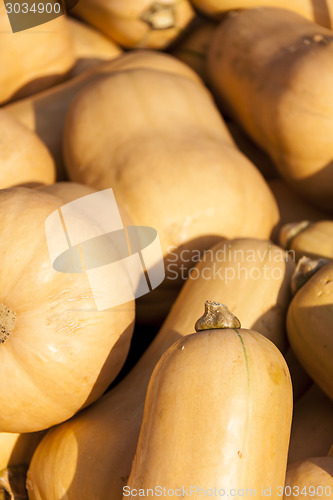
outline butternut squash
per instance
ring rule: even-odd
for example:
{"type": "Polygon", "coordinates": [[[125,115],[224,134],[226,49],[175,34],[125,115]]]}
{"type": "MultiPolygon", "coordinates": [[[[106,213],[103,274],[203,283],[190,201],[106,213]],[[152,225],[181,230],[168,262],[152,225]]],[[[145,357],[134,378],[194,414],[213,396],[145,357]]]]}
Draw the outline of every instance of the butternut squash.
{"type": "Polygon", "coordinates": [[[295,402],[292,425],[288,459],[288,463],[293,463],[305,459],[313,457],[326,455],[333,440],[333,403],[319,388],[316,384],[313,384],[296,404],[295,402]]]}
{"type": "Polygon", "coordinates": [[[287,182],[308,201],[325,210],[333,212],[333,33],[289,10],[262,7],[230,13],[215,31],[208,55],[208,62],[211,85],[232,116],[244,129],[254,141],[268,153],[287,182]]]}
{"type": "Polygon", "coordinates": [[[219,17],[224,13],[231,10],[261,7],[276,7],[290,10],[295,12],[310,20],[328,28],[332,28],[333,10],[333,0],[268,0],[192,0],[193,4],[201,11],[211,16],[219,17]]]}
{"type": "Polygon", "coordinates": [[[35,132],[47,146],[56,162],[57,170],[57,181],[65,180],[67,176],[63,163],[62,146],[63,130],[66,113],[73,98],[85,85],[104,74],[108,74],[115,71],[126,70],[136,67],[152,67],[164,72],[179,73],[201,84],[199,77],[187,66],[168,54],[145,50],[126,53],[110,61],[100,64],[78,76],[66,82],[45,91],[6,106],[5,110],[11,114],[30,130],[35,132]]]}
{"type": "Polygon", "coordinates": [[[47,29],[42,25],[13,34],[4,3],[0,2],[0,44],[1,48],[0,57],[0,105],[11,100],[26,97],[58,83],[65,79],[75,61],[73,46],[69,28],[65,16],[61,16],[47,23],[47,29]]]}
{"type": "Polygon", "coordinates": [[[288,466],[284,491],[284,500],[291,499],[298,499],[302,491],[306,498],[313,498],[317,500],[321,498],[332,499],[333,487],[333,457],[327,457],[319,457],[311,458],[297,462],[288,466]]]}
{"type": "Polygon", "coordinates": [[[333,259],[333,220],[324,220],[315,222],[305,221],[297,223],[292,223],[284,225],[281,229],[280,234],[280,241],[282,246],[287,249],[294,251],[297,260],[303,256],[307,256],[313,258],[318,258],[322,257],[330,259],[333,259]]]}
{"type": "Polygon", "coordinates": [[[290,304],[287,316],[287,331],[290,344],[299,360],[311,377],[332,400],[333,398],[333,367],[332,363],[333,349],[333,341],[332,337],[333,321],[332,311],[333,305],[332,301],[333,285],[333,261],[330,261],[322,267],[297,291],[290,304]]]}
{"type": "Polygon", "coordinates": [[[288,280],[281,276],[280,280],[266,279],[262,266],[267,265],[268,276],[276,266],[282,271],[283,276],[288,276],[293,266],[282,250],[266,241],[240,239],[232,241],[224,240],[217,244],[196,266],[187,280],[157,336],[137,364],[121,382],[89,408],[70,420],[49,431],[36,450],[29,469],[27,486],[30,500],[57,500],[63,496],[68,500],[89,500],[93,498],[118,500],[122,499],[122,489],[126,484],[135,452],[142,416],[145,394],[149,378],[155,365],[164,352],[172,343],[193,331],[193,327],[203,303],[207,297],[214,297],[218,300],[228,302],[235,308],[245,327],[250,328],[254,326],[264,334],[280,344],[284,345],[284,316],[289,300],[288,280]],[[244,276],[224,278],[230,268],[236,271],[237,267],[246,267],[248,274],[248,280],[244,276]],[[262,270],[259,280],[257,272],[251,274],[251,269],[262,270]],[[254,262],[250,263],[252,255],[254,262]]]}
{"type": "MultiPolygon", "coordinates": [[[[1,281],[0,314],[0,360],[2,375],[0,379],[1,408],[0,417],[0,431],[17,433],[43,430],[70,418],[80,409],[87,406],[100,397],[118,373],[127,355],[134,322],[134,301],[106,310],[98,311],[86,273],[72,273],[58,272],[53,268],[46,239],[45,224],[47,217],[65,203],[53,195],[24,188],[0,190],[0,271],[1,281]]],[[[97,229],[96,222],[75,213],[75,227],[97,229]]],[[[66,214],[67,224],[73,223],[72,215],[66,214]]],[[[117,285],[121,293],[122,280],[117,285]]]]}
{"type": "Polygon", "coordinates": [[[1,166],[0,173],[0,189],[6,188],[25,183],[27,184],[40,183],[50,184],[54,182],[55,178],[55,167],[54,162],[47,148],[35,133],[27,129],[18,121],[8,113],[0,108],[0,162],[1,166]]]}
{"type": "Polygon", "coordinates": [[[165,487],[163,498],[177,499],[185,491],[194,491],[194,497],[199,499],[199,485],[203,492],[224,490],[229,497],[233,490],[251,491],[256,497],[265,498],[265,491],[271,491],[271,498],[278,500],[277,488],[284,483],[286,469],[292,411],[292,390],[288,368],[282,355],[272,343],[255,331],[241,328],[239,320],[229,313],[227,307],[215,302],[206,301],[205,314],[196,324],[196,334],[188,335],[174,343],[164,354],[156,365],[148,385],[143,417],[136,453],[123,498],[135,498],[139,492],[146,492],[145,497],[152,498],[157,488],[165,487]]]}
{"type": "Polygon", "coordinates": [[[288,223],[299,222],[306,220],[315,221],[325,220],[327,217],[327,213],[314,207],[299,196],[296,192],[292,190],[284,180],[280,178],[269,179],[268,184],[275,198],[278,205],[280,216],[280,220],[274,229],[271,237],[273,242],[279,243],[279,234],[282,227],[288,223]]]}
{"type": "Polygon", "coordinates": [[[194,17],[194,11],[189,0],[129,0],[122,2],[115,0],[81,0],[71,12],[95,27],[125,48],[149,48],[162,49],[171,44],[188,25],[194,17]]]}
{"type": "Polygon", "coordinates": [[[67,18],[74,46],[74,50],[76,61],[74,66],[71,71],[71,77],[77,76],[88,69],[101,62],[112,59],[118,56],[123,52],[117,44],[89,25],[70,16],[67,17],[67,18]]]}
{"type": "MultiPolygon", "coordinates": [[[[203,250],[215,243],[218,237],[249,237],[268,238],[278,219],[278,214],[275,202],[261,174],[236,148],[209,92],[203,87],[181,76],[147,69],[135,69],[106,76],[84,88],[74,99],[67,114],[64,137],[64,156],[70,179],[100,189],[112,186],[119,201],[136,225],[147,225],[155,228],[158,232],[167,268],[171,251],[203,250]],[[98,94],[99,100],[93,99],[98,94]]],[[[169,280],[167,275],[165,282],[156,291],[155,296],[146,295],[143,300],[163,304],[168,295],[162,296],[167,288],[173,301],[182,279],[169,280]]],[[[167,307],[165,302],[165,312],[154,319],[158,325],[165,318],[167,307]]]]}

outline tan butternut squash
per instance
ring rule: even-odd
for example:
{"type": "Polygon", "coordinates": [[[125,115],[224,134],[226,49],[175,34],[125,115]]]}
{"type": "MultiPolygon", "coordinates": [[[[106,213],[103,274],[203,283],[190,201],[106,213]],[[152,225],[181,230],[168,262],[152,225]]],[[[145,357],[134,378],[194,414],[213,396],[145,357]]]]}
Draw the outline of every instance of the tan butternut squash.
{"type": "MultiPolygon", "coordinates": [[[[113,187],[117,198],[135,224],[154,227],[158,232],[167,267],[171,251],[196,249],[201,252],[216,242],[217,237],[249,237],[268,238],[278,218],[275,201],[259,171],[236,148],[209,92],[203,87],[179,75],[144,69],[135,69],[106,76],[84,88],[73,101],[67,114],[64,137],[64,155],[70,179],[99,189],[113,187]],[[99,97],[97,103],[94,98],[98,93],[99,97]]],[[[154,298],[163,308],[165,286],[170,290],[171,300],[175,297],[181,280],[171,280],[167,279],[157,290],[154,298]]],[[[155,320],[160,323],[167,311],[155,320]]],[[[143,298],[151,303],[152,297],[148,295],[143,298]]]]}
{"type": "Polygon", "coordinates": [[[266,241],[240,239],[232,241],[223,240],[207,253],[188,278],[159,333],[132,371],[114,388],[88,409],[61,425],[49,431],[38,447],[32,460],[28,476],[29,500],[41,499],[56,500],[66,495],[67,500],[89,500],[93,498],[118,500],[122,499],[122,488],[126,485],[135,451],[140,428],[147,383],[155,365],[163,353],[172,343],[193,331],[193,327],[203,303],[207,297],[214,297],[218,300],[228,302],[234,306],[245,327],[250,328],[254,325],[266,336],[283,346],[284,342],[284,313],[289,302],[289,293],[286,278],[293,267],[282,250],[266,241]],[[239,278],[230,276],[230,268],[236,272],[237,267],[245,267],[248,273],[248,279],[244,279],[244,270],[239,278]],[[281,279],[275,281],[273,271],[276,266],[282,271],[281,279]],[[272,279],[265,279],[264,264],[268,271],[266,278],[273,272],[272,279]],[[259,268],[261,275],[257,280],[259,268]],[[224,278],[229,271],[228,280],[224,278]]]}
{"type": "Polygon", "coordinates": [[[215,31],[208,55],[209,74],[212,86],[234,119],[239,122],[252,139],[268,153],[287,182],[310,202],[327,211],[333,211],[333,103],[332,95],[333,83],[333,33],[293,12],[283,9],[276,9],[263,7],[230,13],[215,31]]]}
{"type": "Polygon", "coordinates": [[[333,27],[332,21],[333,17],[333,0],[268,0],[192,0],[193,3],[198,9],[206,14],[216,17],[220,17],[224,13],[231,10],[261,7],[276,7],[291,10],[301,15],[306,18],[326,27],[331,28],[333,27]]]}
{"type": "Polygon", "coordinates": [[[293,395],[294,401],[298,401],[302,397],[312,384],[312,380],[301,364],[298,360],[293,350],[289,347],[285,354],[285,358],[291,375],[293,391],[293,395]]]}
{"type": "Polygon", "coordinates": [[[294,251],[297,260],[304,256],[315,258],[325,257],[323,258],[333,259],[333,220],[324,220],[315,222],[305,221],[297,223],[292,223],[284,225],[281,229],[280,234],[280,241],[282,246],[287,249],[294,251]]]}
{"type": "Polygon", "coordinates": [[[205,315],[196,322],[196,333],[188,335],[174,343],[164,354],[156,365],[148,385],[143,417],[136,453],[123,498],[135,498],[139,492],[144,492],[146,497],[152,498],[157,488],[165,487],[163,498],[175,499],[185,495],[183,490],[194,492],[194,498],[199,498],[199,485],[204,492],[224,490],[228,496],[234,491],[251,491],[256,497],[265,498],[265,491],[271,491],[271,498],[278,500],[277,488],[284,483],[285,478],[292,411],[292,391],[289,373],[284,358],[276,347],[264,337],[255,331],[241,328],[239,320],[231,314],[226,307],[215,302],[207,301],[205,315]]]}
{"type": "Polygon", "coordinates": [[[288,223],[299,222],[306,220],[315,221],[325,220],[327,217],[327,213],[314,207],[303,199],[294,191],[290,187],[283,179],[278,178],[274,179],[269,179],[268,184],[278,204],[280,216],[280,222],[276,225],[272,234],[272,239],[275,243],[279,243],[279,233],[283,225],[288,223]]]}
{"type": "Polygon", "coordinates": [[[294,499],[299,498],[300,494],[304,494],[304,498],[313,498],[317,500],[323,498],[327,499],[332,498],[333,490],[333,457],[317,457],[306,459],[289,465],[287,471],[283,498],[285,500],[289,498],[294,499]]]}
{"type": "Polygon", "coordinates": [[[298,461],[316,456],[322,456],[326,455],[333,440],[333,403],[320,389],[317,385],[313,384],[303,396],[295,403],[293,417],[290,442],[288,459],[288,463],[293,463],[298,461]]]}
{"type": "Polygon", "coordinates": [[[45,91],[6,106],[5,109],[29,129],[35,132],[47,146],[55,160],[57,168],[57,180],[64,180],[67,176],[63,165],[62,144],[64,120],[70,103],[79,90],[90,82],[104,74],[108,74],[120,70],[126,70],[137,67],[148,67],[172,73],[179,73],[201,84],[199,77],[189,67],[170,55],[153,51],[139,50],[124,54],[110,61],[101,64],[66,82],[45,91]]]}
{"type": "Polygon", "coordinates": [[[75,59],[70,31],[65,17],[61,16],[47,23],[47,28],[42,25],[19,32],[13,33],[11,27],[4,3],[0,2],[0,44],[1,48],[0,57],[0,104],[16,99],[31,95],[58,83],[64,80],[74,63],[75,59]]]}
{"type": "Polygon", "coordinates": [[[89,25],[70,16],[67,17],[67,18],[74,46],[74,50],[76,61],[74,66],[71,71],[71,77],[76,76],[97,64],[114,58],[118,56],[123,52],[117,44],[94,28],[89,25]]]}
{"type": "Polygon", "coordinates": [[[122,2],[115,0],[81,0],[72,11],[76,15],[95,27],[122,46],[129,48],[154,48],[161,49],[167,47],[188,25],[195,15],[191,3],[187,0],[129,0],[122,2]]]}
{"type": "Polygon", "coordinates": [[[1,109],[0,114],[0,189],[6,188],[25,183],[28,184],[40,183],[51,184],[55,179],[55,167],[54,162],[47,148],[35,133],[27,129],[18,121],[8,113],[1,109]]]}
{"type": "Polygon", "coordinates": [[[332,302],[333,284],[333,262],[329,261],[326,265],[324,265],[297,291],[290,304],[287,316],[287,330],[288,336],[291,346],[299,360],[311,377],[332,400],[333,398],[333,367],[332,363],[333,351],[333,341],[332,337],[333,321],[332,310],[333,306],[332,302]]]}
{"type": "MultiPolygon", "coordinates": [[[[0,270],[1,280],[0,315],[0,361],[2,373],[0,384],[1,403],[0,432],[32,432],[46,429],[71,417],[79,410],[95,401],[105,390],[118,373],[127,355],[134,322],[134,301],[106,310],[97,310],[93,294],[86,274],[58,272],[53,268],[45,233],[45,223],[48,216],[64,204],[63,200],[52,195],[25,188],[0,190],[0,233],[1,248],[0,270]]],[[[76,228],[99,228],[89,218],[76,213],[74,219],[76,228]]],[[[73,223],[73,219],[68,213],[66,217],[67,224],[73,223]]],[[[118,286],[120,293],[123,281],[119,280],[118,286]]]]}

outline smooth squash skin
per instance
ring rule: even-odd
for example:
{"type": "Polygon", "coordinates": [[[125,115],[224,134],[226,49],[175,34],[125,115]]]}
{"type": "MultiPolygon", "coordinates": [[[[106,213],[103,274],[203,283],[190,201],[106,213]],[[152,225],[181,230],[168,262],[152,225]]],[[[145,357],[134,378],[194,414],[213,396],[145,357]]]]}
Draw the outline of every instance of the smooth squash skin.
{"type": "MultiPolygon", "coordinates": [[[[264,498],[263,490],[271,489],[271,499],[278,499],[277,487],[284,484],[292,413],[292,391],[289,373],[284,358],[276,347],[264,337],[253,330],[238,328],[232,325],[218,328],[215,322],[215,310],[211,313],[208,308],[218,309],[219,304],[206,305],[207,317],[206,324],[199,327],[205,329],[175,342],[164,354],[155,367],[148,385],[143,417],[136,453],[123,498],[134,499],[140,490],[146,493],[146,498],[153,498],[155,489],[162,486],[167,490],[161,497],[175,499],[182,495],[176,488],[188,490],[196,484],[204,490],[251,490],[257,498],[264,498]]],[[[198,487],[193,496],[199,498],[198,487]]]]}
{"type": "Polygon", "coordinates": [[[71,11],[125,48],[147,48],[162,49],[171,44],[189,24],[195,15],[194,11],[189,0],[129,0],[122,2],[115,0],[81,0],[71,11]]]}
{"type": "Polygon", "coordinates": [[[110,61],[102,63],[63,83],[52,88],[6,106],[5,109],[30,130],[35,132],[46,145],[55,160],[57,168],[57,180],[61,181],[67,178],[63,162],[62,144],[65,116],[69,106],[75,95],[87,84],[103,75],[122,70],[127,70],[137,67],[143,67],[154,68],[164,72],[179,73],[201,84],[201,81],[197,74],[186,65],[171,55],[147,50],[140,50],[133,52],[128,52],[110,61]]]}
{"type": "MultiPolygon", "coordinates": [[[[67,169],[71,180],[89,185],[97,189],[113,188],[116,196],[135,224],[154,227],[158,232],[166,265],[170,262],[170,251],[193,250],[203,251],[216,242],[218,237],[249,237],[268,238],[278,219],[276,204],[263,177],[250,161],[242,155],[236,147],[208,91],[203,87],[179,75],[163,73],[148,69],[135,69],[116,73],[89,84],[75,97],[67,113],[64,134],[64,155],[67,169]]],[[[179,288],[180,279],[172,281],[167,278],[152,297],[162,305],[166,298],[161,296],[168,286],[172,302],[179,288]]],[[[156,318],[156,323],[161,324],[166,312],[156,318]]],[[[149,295],[144,300],[152,301],[149,295]]]]}
{"type": "Polygon", "coordinates": [[[293,463],[298,461],[316,456],[325,456],[328,452],[331,442],[333,442],[333,403],[321,390],[316,384],[312,384],[305,394],[295,404],[294,409],[289,450],[288,459],[288,463],[293,463]]]}
{"type": "MultiPolygon", "coordinates": [[[[45,221],[48,216],[64,204],[63,200],[52,195],[25,188],[0,190],[0,267],[1,285],[0,310],[0,360],[2,375],[0,381],[1,407],[0,418],[0,431],[17,433],[39,431],[64,421],[100,397],[118,373],[127,355],[134,323],[134,302],[102,311],[97,310],[86,273],[66,273],[55,271],[50,258],[45,233],[45,221]]],[[[90,225],[89,219],[76,216],[75,225],[90,225]]]]}
{"type": "Polygon", "coordinates": [[[289,465],[287,469],[285,488],[284,500],[290,499],[298,499],[301,491],[307,492],[307,498],[314,498],[318,500],[323,497],[328,499],[332,497],[333,491],[333,457],[327,457],[318,457],[306,459],[289,465]]]}
{"type": "Polygon", "coordinates": [[[320,208],[332,212],[333,206],[333,32],[307,20],[301,16],[288,10],[262,7],[230,13],[215,31],[208,55],[208,66],[212,87],[232,116],[244,129],[254,141],[268,153],[287,182],[306,199],[320,208]]]}
{"type": "Polygon", "coordinates": [[[298,223],[291,223],[282,227],[280,233],[280,241],[282,246],[287,249],[294,251],[297,260],[303,256],[318,259],[322,257],[330,259],[333,259],[333,220],[322,220],[315,222],[305,221],[298,223]]]}
{"type": "Polygon", "coordinates": [[[4,110],[0,109],[0,162],[1,166],[0,173],[0,189],[11,187],[24,183],[27,184],[41,183],[50,184],[54,182],[55,178],[55,167],[53,159],[46,147],[35,133],[27,129],[17,120],[4,110]]]}
{"type": "Polygon", "coordinates": [[[287,317],[287,331],[290,344],[299,360],[311,377],[332,400],[333,398],[333,366],[332,362],[333,352],[333,340],[332,336],[333,322],[333,304],[332,300],[333,292],[333,261],[330,261],[318,270],[296,293],[289,306],[287,317]]]}
{"type": "Polygon", "coordinates": [[[78,75],[99,63],[112,59],[118,56],[122,53],[122,49],[117,44],[94,28],[89,25],[68,15],[67,20],[73,41],[76,60],[75,64],[70,73],[71,78],[78,75]]]}
{"type": "Polygon", "coordinates": [[[332,28],[333,10],[333,1],[331,0],[274,0],[192,0],[193,4],[201,11],[208,15],[215,17],[219,17],[226,12],[232,10],[253,8],[260,7],[276,7],[290,10],[299,14],[308,19],[328,28],[332,28]]]}
{"type": "Polygon", "coordinates": [[[144,402],[148,381],[155,365],[167,348],[174,342],[193,331],[193,326],[202,309],[202,305],[208,296],[227,302],[234,306],[245,327],[252,328],[255,324],[257,329],[282,346],[285,342],[284,317],[289,300],[288,279],[279,281],[265,280],[263,272],[259,281],[257,271],[246,279],[231,279],[226,281],[222,278],[228,268],[237,269],[237,263],[248,270],[268,265],[271,272],[277,265],[287,277],[293,268],[292,263],[283,264],[281,257],[285,253],[277,247],[271,248],[272,258],[269,265],[270,243],[256,240],[239,240],[230,242],[223,240],[214,247],[212,256],[207,255],[195,268],[195,272],[187,280],[157,336],[131,372],[114,388],[89,408],[70,420],[49,431],[36,450],[29,469],[27,486],[30,500],[57,500],[66,494],[67,500],[90,500],[95,497],[101,500],[120,500],[129,475],[141,425],[144,402]],[[244,257],[250,249],[257,257],[253,263],[244,263],[244,257]],[[273,263],[277,254],[280,263],[273,263]],[[221,252],[225,252],[225,263],[221,252]]]}
{"type": "Polygon", "coordinates": [[[42,25],[13,34],[4,3],[0,3],[0,45],[1,49],[0,56],[0,105],[12,100],[25,97],[48,88],[64,80],[68,74],[75,61],[74,51],[70,31],[65,16],[61,16],[47,23],[47,29],[42,25]]]}
{"type": "Polygon", "coordinates": [[[0,471],[8,467],[19,465],[29,465],[33,454],[37,446],[46,432],[44,431],[33,433],[27,433],[23,434],[17,433],[0,433],[0,471]]]}
{"type": "Polygon", "coordinates": [[[312,221],[316,221],[325,220],[327,217],[327,213],[313,206],[300,197],[298,193],[291,189],[289,185],[282,178],[278,178],[274,179],[269,179],[268,184],[275,198],[279,208],[280,220],[274,229],[272,236],[272,242],[279,244],[279,234],[282,227],[283,226],[289,223],[301,222],[305,220],[312,221]]]}

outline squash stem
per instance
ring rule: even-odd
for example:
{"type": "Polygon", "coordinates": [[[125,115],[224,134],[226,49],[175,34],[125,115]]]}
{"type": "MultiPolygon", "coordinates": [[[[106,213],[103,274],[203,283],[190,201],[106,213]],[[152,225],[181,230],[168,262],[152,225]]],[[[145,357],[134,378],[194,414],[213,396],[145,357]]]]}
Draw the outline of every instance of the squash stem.
{"type": "Polygon", "coordinates": [[[280,243],[283,248],[287,250],[290,250],[293,241],[297,235],[304,231],[313,224],[311,221],[303,221],[301,222],[293,223],[289,223],[283,226],[280,231],[279,238],[280,243]]]}
{"type": "Polygon", "coordinates": [[[14,329],[16,318],[16,313],[14,312],[9,308],[0,302],[0,344],[5,342],[14,329]]]}
{"type": "Polygon", "coordinates": [[[299,260],[294,273],[291,279],[291,289],[292,295],[295,295],[298,290],[322,267],[330,261],[324,258],[316,259],[312,259],[308,257],[304,256],[299,260]]]}
{"type": "Polygon", "coordinates": [[[236,329],[241,328],[241,324],[238,318],[230,312],[227,306],[223,304],[212,301],[205,301],[205,311],[203,316],[198,319],[195,325],[195,329],[197,332],[205,330],[216,329],[225,329],[229,328],[236,329]]]}

